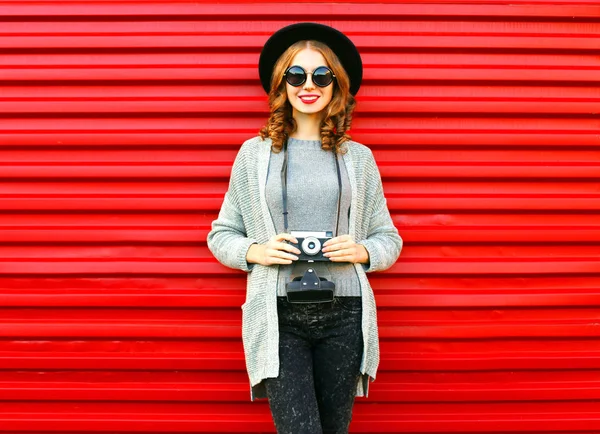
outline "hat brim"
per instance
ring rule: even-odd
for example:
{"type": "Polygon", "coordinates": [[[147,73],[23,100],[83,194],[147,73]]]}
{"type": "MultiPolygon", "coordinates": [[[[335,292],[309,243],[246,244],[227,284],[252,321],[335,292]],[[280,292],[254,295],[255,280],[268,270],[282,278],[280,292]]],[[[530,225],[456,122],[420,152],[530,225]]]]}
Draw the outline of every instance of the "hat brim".
{"type": "Polygon", "coordinates": [[[274,33],[267,41],[264,46],[259,59],[259,74],[262,86],[268,95],[270,90],[273,68],[278,59],[290,46],[299,41],[306,40],[316,40],[327,45],[337,56],[349,77],[350,83],[350,93],[355,96],[360,87],[362,79],[362,60],[354,43],[343,33],[331,27],[321,24],[307,22],[309,23],[298,23],[287,26],[274,33]]]}

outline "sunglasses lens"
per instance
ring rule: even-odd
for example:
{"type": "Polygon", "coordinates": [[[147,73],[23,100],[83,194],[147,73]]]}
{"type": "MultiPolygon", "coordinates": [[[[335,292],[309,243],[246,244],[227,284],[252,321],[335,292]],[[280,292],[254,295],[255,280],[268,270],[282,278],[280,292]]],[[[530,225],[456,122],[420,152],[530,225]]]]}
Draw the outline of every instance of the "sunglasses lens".
{"type": "Polygon", "coordinates": [[[312,77],[313,81],[317,86],[324,87],[328,86],[333,80],[333,74],[331,70],[323,66],[318,68],[313,72],[312,77]]]}
{"type": "Polygon", "coordinates": [[[302,68],[295,66],[292,67],[286,72],[286,79],[289,84],[293,86],[299,86],[304,83],[306,79],[306,73],[302,68]]]}

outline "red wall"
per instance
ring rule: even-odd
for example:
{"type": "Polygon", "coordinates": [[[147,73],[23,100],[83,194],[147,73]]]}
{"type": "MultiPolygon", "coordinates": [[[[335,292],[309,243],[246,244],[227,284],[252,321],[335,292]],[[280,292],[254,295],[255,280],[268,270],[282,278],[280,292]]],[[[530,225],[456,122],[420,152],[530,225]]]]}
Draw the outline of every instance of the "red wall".
{"type": "Polygon", "coordinates": [[[369,399],[358,399],[351,432],[374,433],[599,433],[600,427],[600,6],[599,1],[441,1],[437,2],[325,3],[270,2],[266,3],[110,1],[0,1],[0,421],[1,433],[273,432],[266,401],[250,403],[239,329],[246,274],[221,267],[206,248],[206,235],[223,199],[232,162],[241,142],[255,134],[267,117],[266,98],[258,81],[257,64],[260,48],[273,31],[293,21],[312,20],[332,25],[347,33],[363,53],[365,72],[352,137],[372,148],[381,169],[388,204],[406,245],[396,266],[370,276],[379,307],[382,362],[369,399]]]}

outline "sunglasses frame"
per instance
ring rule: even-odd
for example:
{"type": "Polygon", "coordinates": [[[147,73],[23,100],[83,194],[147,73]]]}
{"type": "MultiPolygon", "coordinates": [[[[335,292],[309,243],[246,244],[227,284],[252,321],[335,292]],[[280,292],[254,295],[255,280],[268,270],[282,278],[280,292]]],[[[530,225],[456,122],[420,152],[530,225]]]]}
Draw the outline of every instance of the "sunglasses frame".
{"type": "Polygon", "coordinates": [[[330,85],[334,81],[336,77],[332,70],[328,67],[323,65],[316,68],[311,72],[307,72],[302,66],[298,65],[292,65],[287,68],[283,76],[288,84],[292,86],[297,87],[301,86],[305,83],[307,79],[309,74],[312,75],[319,69],[324,68],[331,73],[331,80],[328,84],[324,85],[320,85],[315,82],[314,79],[312,81],[316,86],[324,88],[330,85]],[[288,72],[295,67],[300,68],[304,73],[304,78],[301,83],[295,84],[290,83],[287,77],[288,72]]]}

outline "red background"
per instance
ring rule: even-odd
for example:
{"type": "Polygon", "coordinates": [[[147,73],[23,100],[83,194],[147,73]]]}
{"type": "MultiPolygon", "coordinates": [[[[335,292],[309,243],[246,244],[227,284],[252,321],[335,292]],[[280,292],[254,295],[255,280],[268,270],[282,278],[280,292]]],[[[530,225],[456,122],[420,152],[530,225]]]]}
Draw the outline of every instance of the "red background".
{"type": "Polygon", "coordinates": [[[16,433],[274,432],[266,401],[250,402],[241,343],[241,305],[244,299],[245,273],[220,266],[206,248],[206,234],[221,205],[233,159],[241,143],[256,134],[267,118],[266,98],[258,81],[257,64],[261,47],[274,30],[295,21],[319,21],[345,31],[362,52],[365,68],[352,137],[372,148],[382,173],[388,204],[405,244],[400,260],[388,271],[370,275],[378,303],[382,356],[380,372],[369,399],[358,399],[350,431],[365,433],[600,433],[600,56],[600,4],[596,1],[470,1],[348,3],[84,1],[0,2],[0,431],[16,433]]]}

